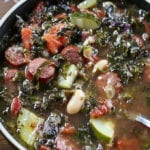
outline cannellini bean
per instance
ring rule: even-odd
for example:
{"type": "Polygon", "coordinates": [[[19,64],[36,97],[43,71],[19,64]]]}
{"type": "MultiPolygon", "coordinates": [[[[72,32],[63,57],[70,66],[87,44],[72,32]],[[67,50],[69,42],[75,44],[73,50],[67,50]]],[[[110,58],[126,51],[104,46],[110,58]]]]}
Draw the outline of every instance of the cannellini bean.
{"type": "Polygon", "coordinates": [[[108,61],[104,59],[105,60],[101,60],[97,62],[94,66],[92,73],[96,73],[99,69],[99,71],[103,71],[108,68],[108,61]]]}
{"type": "Polygon", "coordinates": [[[95,39],[94,36],[90,36],[87,38],[86,39],[83,44],[85,46],[90,44],[95,43],[95,39]]]}
{"type": "Polygon", "coordinates": [[[75,92],[71,99],[70,100],[67,106],[67,113],[71,114],[75,114],[79,112],[85,100],[85,93],[81,90],[75,90],[75,92]]]}
{"type": "Polygon", "coordinates": [[[108,99],[109,97],[110,99],[114,97],[115,96],[115,92],[116,92],[114,87],[110,84],[108,84],[104,89],[104,90],[108,99]]]}

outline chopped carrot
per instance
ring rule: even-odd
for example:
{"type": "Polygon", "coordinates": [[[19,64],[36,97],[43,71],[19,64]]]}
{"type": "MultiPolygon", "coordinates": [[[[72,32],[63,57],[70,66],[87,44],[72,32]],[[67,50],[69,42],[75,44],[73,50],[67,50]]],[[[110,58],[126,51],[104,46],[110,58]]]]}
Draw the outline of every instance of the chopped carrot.
{"type": "Polygon", "coordinates": [[[44,34],[43,39],[47,42],[47,46],[48,50],[51,54],[55,54],[58,53],[60,48],[64,45],[68,43],[68,37],[62,36],[58,36],[57,33],[62,29],[67,26],[65,25],[67,24],[62,23],[58,23],[60,24],[57,24],[51,28],[51,29],[48,33],[44,34]]]}
{"type": "Polygon", "coordinates": [[[26,28],[22,28],[21,33],[22,41],[24,48],[29,50],[30,48],[31,50],[31,46],[33,45],[32,37],[33,39],[32,30],[28,27],[24,27],[26,28]]]}

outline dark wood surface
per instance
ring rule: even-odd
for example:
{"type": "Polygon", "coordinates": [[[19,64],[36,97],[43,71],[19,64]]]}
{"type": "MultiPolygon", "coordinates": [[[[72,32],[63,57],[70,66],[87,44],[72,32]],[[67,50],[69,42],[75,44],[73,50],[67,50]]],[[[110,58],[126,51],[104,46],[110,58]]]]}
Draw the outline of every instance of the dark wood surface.
{"type": "MultiPolygon", "coordinates": [[[[14,6],[14,0],[9,0],[9,2],[8,2],[5,0],[0,0],[0,17],[2,17],[8,10],[13,4],[14,6]]],[[[0,150],[16,150],[16,149],[11,143],[7,141],[5,137],[0,133],[0,150]]]]}

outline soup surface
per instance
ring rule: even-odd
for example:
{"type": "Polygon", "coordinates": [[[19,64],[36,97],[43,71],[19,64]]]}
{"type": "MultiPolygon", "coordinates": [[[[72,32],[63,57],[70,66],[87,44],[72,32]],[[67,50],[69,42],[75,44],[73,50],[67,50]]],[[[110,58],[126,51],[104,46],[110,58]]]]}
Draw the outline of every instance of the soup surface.
{"type": "Polygon", "coordinates": [[[150,129],[143,124],[137,117],[142,116],[150,119],[150,13],[138,8],[131,3],[119,1],[115,2],[96,0],[74,1],[57,0],[53,1],[40,1],[30,14],[26,14],[24,17],[16,16],[17,20],[13,28],[13,35],[9,40],[9,45],[4,52],[4,61],[1,65],[0,76],[0,97],[1,101],[0,110],[0,115],[10,132],[20,143],[24,145],[30,150],[36,149],[41,150],[115,150],[146,150],[150,149],[150,129]]]}

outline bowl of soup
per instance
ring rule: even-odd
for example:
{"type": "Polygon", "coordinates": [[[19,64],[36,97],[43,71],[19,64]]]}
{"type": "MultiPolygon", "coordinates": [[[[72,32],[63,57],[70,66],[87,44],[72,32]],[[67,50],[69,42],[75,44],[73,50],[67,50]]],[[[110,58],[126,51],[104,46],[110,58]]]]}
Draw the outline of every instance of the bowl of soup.
{"type": "Polygon", "coordinates": [[[142,149],[147,150],[150,148],[150,127],[149,123],[150,115],[150,13],[131,2],[124,2],[89,0],[82,1],[80,0],[64,0],[60,1],[56,0],[38,0],[24,0],[16,4],[2,19],[0,23],[0,34],[1,38],[0,51],[0,64],[1,68],[0,73],[0,92],[1,106],[0,104],[1,131],[18,149],[39,150],[106,150],[124,150],[133,149],[138,150],[142,149]]]}

